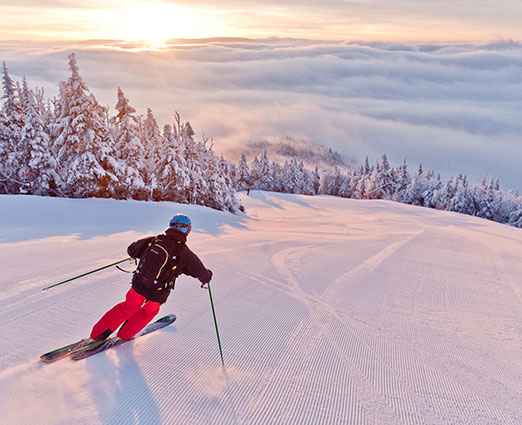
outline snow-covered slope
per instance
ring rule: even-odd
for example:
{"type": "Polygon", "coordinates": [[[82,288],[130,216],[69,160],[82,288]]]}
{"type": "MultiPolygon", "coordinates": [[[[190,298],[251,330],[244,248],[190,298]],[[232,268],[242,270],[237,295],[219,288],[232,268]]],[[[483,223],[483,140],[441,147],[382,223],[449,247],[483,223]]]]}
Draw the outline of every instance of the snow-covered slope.
{"type": "Polygon", "coordinates": [[[383,201],[361,201],[327,197],[311,197],[255,192],[241,198],[247,214],[236,216],[199,207],[164,203],[100,200],[73,200],[0,195],[0,256],[2,263],[0,282],[0,423],[10,424],[522,424],[522,231],[480,219],[383,201]],[[43,292],[44,286],[126,257],[126,245],[141,236],[162,231],[175,212],[189,213],[195,226],[188,243],[214,272],[212,287],[226,368],[222,370],[208,295],[192,278],[182,277],[161,313],[177,313],[178,320],[174,325],[79,363],[67,360],[44,366],[37,357],[42,353],[87,335],[93,323],[126,293],[130,276],[113,268],[43,292]]]}

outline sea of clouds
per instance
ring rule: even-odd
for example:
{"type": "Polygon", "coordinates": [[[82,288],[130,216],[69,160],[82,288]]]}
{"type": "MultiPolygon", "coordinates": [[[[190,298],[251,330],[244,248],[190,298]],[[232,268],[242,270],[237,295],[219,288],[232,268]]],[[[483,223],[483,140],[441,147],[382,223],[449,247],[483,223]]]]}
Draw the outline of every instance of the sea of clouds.
{"type": "Polygon", "coordinates": [[[121,88],[141,115],[150,107],[161,125],[172,121],[175,109],[181,113],[182,119],[190,121],[198,135],[211,137],[218,152],[261,140],[274,141],[286,137],[308,139],[346,154],[361,162],[367,154],[372,162],[385,152],[394,166],[406,158],[412,168],[420,164],[441,173],[443,177],[464,173],[475,183],[486,177],[499,177],[504,189],[522,187],[522,44],[509,40],[480,45],[416,44],[318,41],[274,38],[266,39],[217,39],[173,40],[167,46],[151,50],[139,45],[113,41],[98,41],[53,44],[47,43],[0,42],[0,59],[5,61],[12,77],[18,80],[26,76],[31,87],[44,87],[49,98],[57,95],[57,82],[68,78],[67,56],[72,50],[76,53],[81,75],[99,101],[115,110],[117,86],[121,88]]]}

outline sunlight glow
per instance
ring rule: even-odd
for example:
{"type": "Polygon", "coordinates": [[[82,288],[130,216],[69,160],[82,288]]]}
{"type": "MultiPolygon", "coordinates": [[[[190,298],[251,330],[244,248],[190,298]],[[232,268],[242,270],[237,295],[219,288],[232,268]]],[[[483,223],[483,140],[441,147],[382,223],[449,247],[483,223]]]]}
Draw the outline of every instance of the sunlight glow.
{"type": "Polygon", "coordinates": [[[126,2],[122,9],[112,11],[109,15],[105,10],[97,21],[110,21],[105,24],[109,25],[111,38],[121,39],[129,41],[137,41],[160,45],[170,38],[191,38],[204,37],[211,33],[219,32],[219,23],[210,15],[197,10],[159,2],[126,2]]]}

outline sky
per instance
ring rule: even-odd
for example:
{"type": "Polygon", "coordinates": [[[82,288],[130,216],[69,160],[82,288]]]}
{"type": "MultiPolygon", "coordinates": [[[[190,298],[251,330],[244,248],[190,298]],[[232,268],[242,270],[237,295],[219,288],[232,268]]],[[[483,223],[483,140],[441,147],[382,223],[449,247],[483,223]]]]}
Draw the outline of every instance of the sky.
{"type": "Polygon", "coordinates": [[[96,0],[74,1],[52,0],[3,0],[0,9],[3,19],[0,38],[12,40],[113,39],[159,41],[169,38],[234,37],[256,38],[270,36],[304,38],[398,41],[428,41],[447,42],[480,41],[502,38],[522,38],[522,29],[519,24],[522,13],[522,3],[517,0],[498,0],[493,2],[486,0],[351,0],[253,0],[246,3],[242,0],[164,1],[124,1],[96,0]]]}
{"type": "Polygon", "coordinates": [[[502,0],[495,2],[402,0],[374,1],[315,1],[271,0],[244,2],[240,0],[155,2],[133,1],[6,1],[0,5],[3,23],[0,29],[0,56],[15,79],[27,78],[30,86],[43,87],[49,97],[57,95],[57,83],[68,78],[67,55],[76,52],[81,75],[98,100],[114,110],[118,85],[141,115],[150,107],[161,125],[171,122],[175,109],[192,124],[197,134],[213,138],[217,152],[260,140],[274,141],[286,137],[305,139],[330,147],[361,162],[367,155],[372,162],[385,152],[394,165],[406,158],[412,168],[421,163],[446,177],[464,172],[476,183],[483,178],[499,177],[504,188],[522,188],[522,173],[519,165],[522,154],[522,36],[522,2],[502,0]]]}

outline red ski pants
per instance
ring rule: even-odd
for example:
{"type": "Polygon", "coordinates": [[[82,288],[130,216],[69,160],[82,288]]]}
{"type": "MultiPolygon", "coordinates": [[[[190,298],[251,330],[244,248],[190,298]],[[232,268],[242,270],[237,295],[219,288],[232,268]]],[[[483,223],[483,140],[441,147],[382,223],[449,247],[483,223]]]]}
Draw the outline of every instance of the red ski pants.
{"type": "Polygon", "coordinates": [[[121,328],[117,335],[122,339],[130,339],[143,328],[158,314],[161,303],[150,301],[132,289],[127,292],[125,301],[116,305],[105,314],[94,326],[91,332],[91,338],[96,338],[105,332],[109,329],[113,332],[123,323],[127,321],[121,328]]]}

